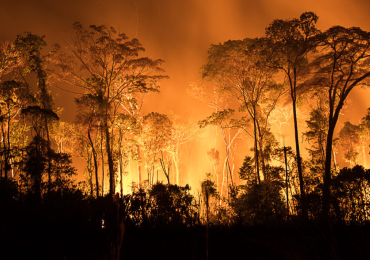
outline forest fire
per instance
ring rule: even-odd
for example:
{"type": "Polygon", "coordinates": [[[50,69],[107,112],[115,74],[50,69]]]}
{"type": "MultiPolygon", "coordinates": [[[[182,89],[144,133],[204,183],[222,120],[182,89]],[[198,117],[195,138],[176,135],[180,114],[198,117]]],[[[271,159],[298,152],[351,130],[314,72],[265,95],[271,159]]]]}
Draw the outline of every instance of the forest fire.
{"type": "MultiPolygon", "coordinates": [[[[366,111],[370,82],[370,32],[363,26],[355,26],[346,21],[339,25],[328,23],[324,14],[303,10],[290,17],[278,13],[255,26],[231,26],[243,17],[238,10],[246,4],[237,0],[228,6],[216,1],[213,5],[190,1],[191,4],[158,3],[154,0],[144,6],[138,1],[122,4],[132,25],[125,31],[115,21],[103,24],[92,19],[75,22],[63,36],[52,43],[41,27],[18,29],[14,28],[10,36],[0,42],[0,166],[0,241],[4,241],[8,259],[86,259],[175,259],[236,259],[248,248],[250,258],[257,254],[259,259],[283,258],[349,259],[370,257],[364,249],[370,239],[369,216],[370,171],[367,167],[370,139],[370,108],[366,111]],[[140,26],[149,16],[152,26],[150,32],[140,26]],[[166,19],[185,19],[177,27],[166,19]],[[228,23],[215,19],[215,14],[230,18],[228,23]],[[192,39],[183,42],[186,34],[192,39]]],[[[101,11],[117,18],[122,14],[105,6],[101,11]]],[[[260,11],[260,6],[251,3],[250,7],[260,11]]],[[[77,8],[82,8],[78,3],[69,3],[77,8]]],[[[113,6],[122,6],[114,1],[113,6]]]]}

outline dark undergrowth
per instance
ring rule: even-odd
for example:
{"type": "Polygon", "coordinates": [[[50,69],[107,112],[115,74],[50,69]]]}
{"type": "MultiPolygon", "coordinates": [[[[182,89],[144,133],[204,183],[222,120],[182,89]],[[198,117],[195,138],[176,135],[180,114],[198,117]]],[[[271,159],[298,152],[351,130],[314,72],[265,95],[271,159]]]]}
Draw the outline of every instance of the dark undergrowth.
{"type": "MultiPolygon", "coordinates": [[[[274,227],[253,226],[249,227],[225,227],[213,226],[209,228],[209,259],[342,259],[370,259],[370,225],[357,226],[352,225],[334,225],[330,227],[311,222],[304,224],[292,223],[274,227]]],[[[15,218],[1,225],[1,259],[113,259],[112,250],[115,241],[114,237],[115,232],[114,228],[99,228],[73,222],[64,221],[54,222],[40,216],[15,218]]],[[[206,228],[200,225],[191,227],[172,226],[152,227],[143,227],[127,226],[122,242],[120,259],[207,259],[206,252],[206,228]]]]}
{"type": "MultiPolygon", "coordinates": [[[[197,211],[199,204],[194,204],[187,187],[166,186],[158,183],[151,191],[139,190],[130,195],[126,195],[121,198],[117,195],[97,199],[85,197],[77,190],[65,190],[61,192],[45,194],[41,200],[28,193],[18,195],[4,186],[0,198],[0,259],[25,260],[31,259],[44,260],[123,259],[198,259],[295,259],[299,260],[324,259],[342,260],[349,259],[370,259],[370,223],[365,220],[345,224],[340,218],[341,214],[334,214],[330,224],[312,220],[305,220],[291,215],[288,223],[285,218],[272,218],[266,210],[261,213],[250,210],[221,222],[222,214],[213,214],[210,220],[207,240],[206,221],[197,211]],[[249,216],[255,216],[252,223],[249,216]],[[208,240],[208,258],[207,257],[207,242],[208,240]]],[[[360,216],[355,210],[352,215],[360,216]]]]}

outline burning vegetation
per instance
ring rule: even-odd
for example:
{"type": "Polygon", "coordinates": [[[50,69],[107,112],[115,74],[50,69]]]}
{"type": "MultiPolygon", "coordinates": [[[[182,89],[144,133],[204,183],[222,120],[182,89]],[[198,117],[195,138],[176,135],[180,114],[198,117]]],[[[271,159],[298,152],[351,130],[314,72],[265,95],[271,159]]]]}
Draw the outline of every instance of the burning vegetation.
{"type": "MultiPolygon", "coordinates": [[[[252,228],[280,228],[290,234],[295,234],[290,228],[300,226],[302,235],[316,227],[311,235],[298,237],[297,243],[324,239],[327,244],[314,254],[309,252],[316,244],[293,252],[280,241],[281,252],[274,248],[265,254],[260,252],[264,245],[245,236],[236,243],[242,247],[244,239],[255,248],[251,254],[260,253],[263,259],[274,253],[286,259],[291,255],[324,258],[340,255],[351,258],[350,251],[339,246],[346,240],[338,237],[349,232],[346,228],[351,225],[365,227],[364,235],[368,242],[370,171],[366,167],[366,148],[369,144],[370,110],[357,125],[347,121],[342,125],[339,119],[353,89],[370,86],[370,33],[357,27],[347,28],[336,26],[322,32],[316,28],[317,16],[309,11],[295,19],[275,20],[268,26],[264,37],[230,41],[210,47],[207,60],[201,70],[201,79],[189,86],[188,94],[204,103],[212,112],[205,119],[193,114],[188,119],[171,112],[164,114],[156,112],[144,113],[142,109],[151,93],[159,93],[161,81],[169,78],[161,66],[164,60],[147,58],[139,41],[104,25],[85,28],[79,23],[73,24],[73,30],[63,46],[57,44],[48,50],[44,37],[27,32],[18,36],[14,42],[4,42],[0,47],[0,186],[1,227],[9,241],[18,240],[13,233],[24,228],[51,249],[43,253],[35,252],[39,259],[50,257],[51,252],[58,252],[58,257],[75,258],[73,242],[63,242],[64,247],[46,241],[44,237],[56,235],[48,230],[57,225],[56,232],[64,240],[76,232],[84,233],[83,249],[95,247],[102,249],[92,258],[135,259],[151,256],[140,252],[140,239],[145,236],[143,243],[157,245],[156,249],[149,247],[154,255],[161,251],[156,236],[172,246],[162,234],[171,234],[188,247],[183,250],[184,258],[213,259],[218,254],[225,258],[239,253],[240,249],[226,253],[217,248],[219,244],[231,245],[222,235],[232,236],[231,241],[243,230],[264,239],[265,231],[258,232],[252,228]],[[78,110],[75,122],[61,122],[60,117],[64,110],[55,106],[51,87],[66,84],[72,85],[78,110]],[[72,161],[79,157],[85,161],[82,181],[72,161]],[[292,133],[293,148],[285,145],[285,137],[292,133]],[[25,216],[29,216],[22,228],[12,226],[23,221],[25,216]],[[196,154],[196,150],[207,150],[204,154],[196,154]],[[340,168],[346,161],[350,167],[340,168]],[[333,225],[339,228],[333,232],[333,225]]],[[[13,259],[22,259],[27,253],[12,252],[18,246],[5,242],[13,259]]],[[[25,245],[32,235],[23,234],[18,245],[29,249],[41,246],[25,245]]],[[[370,257],[358,249],[356,257],[370,257]]],[[[175,252],[168,250],[168,257],[175,252]]]]}

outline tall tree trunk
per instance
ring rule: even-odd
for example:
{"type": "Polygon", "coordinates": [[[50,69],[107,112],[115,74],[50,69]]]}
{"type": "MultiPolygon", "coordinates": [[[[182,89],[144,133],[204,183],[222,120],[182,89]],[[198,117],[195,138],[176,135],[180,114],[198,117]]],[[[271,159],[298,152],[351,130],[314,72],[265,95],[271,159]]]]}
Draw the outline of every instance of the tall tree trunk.
{"type": "Polygon", "coordinates": [[[95,174],[96,190],[96,195],[98,199],[99,197],[99,187],[98,174],[98,170],[97,157],[93,142],[91,137],[90,130],[88,130],[88,136],[92,149],[94,164],[95,174]]]}
{"type": "Polygon", "coordinates": [[[105,130],[106,142],[106,146],[108,161],[109,171],[110,181],[109,179],[110,188],[109,192],[110,196],[113,196],[115,192],[115,178],[114,173],[113,160],[112,153],[110,145],[110,137],[109,130],[107,122],[105,122],[105,130]]]}
{"type": "Polygon", "coordinates": [[[120,188],[121,198],[123,198],[123,175],[122,162],[121,153],[119,156],[119,164],[120,172],[119,170],[120,178],[120,188]]]}
{"type": "Polygon", "coordinates": [[[260,136],[259,140],[258,144],[259,142],[260,158],[262,169],[262,175],[265,181],[266,179],[267,181],[266,170],[266,166],[263,148],[264,148],[263,143],[262,137],[260,136]]]}
{"type": "MultiPolygon", "coordinates": [[[[326,148],[326,154],[325,167],[323,191],[322,214],[323,220],[328,222],[329,218],[330,204],[331,191],[330,193],[331,179],[331,163],[332,147],[334,131],[337,122],[339,117],[340,110],[342,109],[346,96],[341,96],[337,106],[334,110],[334,99],[333,101],[330,99],[329,123],[326,148]]],[[[330,97],[330,92],[328,96],[330,97]]]]}
{"type": "Polygon", "coordinates": [[[225,175],[225,166],[224,169],[222,173],[221,187],[220,192],[220,200],[219,202],[221,207],[222,203],[222,200],[224,187],[226,179],[227,179],[225,175]]]}
{"type": "Polygon", "coordinates": [[[285,182],[286,188],[286,192],[287,208],[287,221],[289,221],[289,213],[290,215],[289,206],[289,187],[288,182],[289,184],[288,179],[288,166],[287,159],[286,148],[284,145],[284,154],[285,162],[286,178],[286,184],[285,182]]]}
{"type": "Polygon", "coordinates": [[[297,165],[299,178],[299,182],[301,195],[300,197],[302,209],[302,214],[303,218],[308,218],[307,211],[306,199],[304,186],[304,182],[303,177],[301,160],[299,143],[298,128],[297,116],[296,107],[296,100],[292,95],[293,107],[294,129],[295,131],[295,139],[297,158],[297,165]]]}
{"type": "MultiPolygon", "coordinates": [[[[334,149],[332,149],[332,151],[333,165],[336,173],[337,172],[338,172],[337,166],[336,155],[334,151],[334,149]]],[[[325,170],[325,160],[323,164],[324,164],[323,170],[324,168],[325,170]]]]}
{"type": "Polygon", "coordinates": [[[253,119],[254,127],[254,134],[255,156],[255,164],[257,176],[258,184],[262,183],[261,182],[259,170],[259,157],[258,152],[257,139],[257,135],[256,114],[256,110],[254,106],[254,115],[253,119]]]}
{"type": "Polygon", "coordinates": [[[302,209],[302,214],[303,218],[307,219],[308,217],[307,212],[306,199],[304,185],[303,177],[301,160],[299,142],[298,123],[297,119],[296,102],[297,94],[296,94],[297,72],[295,66],[293,69],[293,75],[292,74],[291,76],[291,71],[289,68],[287,73],[288,75],[289,82],[290,88],[290,93],[292,101],[293,109],[294,126],[295,136],[295,140],[297,159],[297,164],[299,179],[300,191],[301,193],[300,198],[302,209]]]}
{"type": "Polygon", "coordinates": [[[103,130],[101,126],[101,151],[102,167],[102,198],[104,195],[104,190],[105,178],[104,165],[104,161],[103,146],[103,130]]]}
{"type": "Polygon", "coordinates": [[[325,168],[325,172],[323,180],[324,181],[323,190],[322,214],[322,216],[324,221],[328,221],[329,217],[330,203],[330,198],[331,194],[330,190],[331,182],[331,160],[332,148],[332,144],[334,129],[335,124],[331,124],[331,119],[329,122],[329,127],[327,139],[326,152],[325,168]]]}
{"type": "Polygon", "coordinates": [[[227,162],[228,171],[230,175],[231,186],[232,185],[234,185],[233,177],[232,172],[230,166],[229,158],[227,162]]]}
{"type": "Polygon", "coordinates": [[[93,189],[92,174],[91,157],[92,157],[88,150],[88,147],[86,147],[87,155],[87,166],[88,180],[90,188],[90,195],[92,199],[93,196],[93,189]]]}
{"type": "MultiPolygon", "coordinates": [[[[232,174],[229,163],[230,149],[231,142],[229,136],[229,142],[228,142],[226,137],[224,128],[223,128],[221,124],[221,126],[222,134],[225,146],[226,152],[225,150],[226,154],[224,165],[224,169],[223,175],[224,175],[225,170],[226,170],[227,180],[227,199],[229,196],[229,191],[228,178],[229,173],[230,175],[230,179],[233,186],[233,183],[232,174]]],[[[222,180],[223,182],[224,177],[225,176],[223,176],[222,180]]],[[[217,184],[218,186],[218,183],[217,184]]],[[[223,185],[222,186],[223,188],[223,185]]]]}

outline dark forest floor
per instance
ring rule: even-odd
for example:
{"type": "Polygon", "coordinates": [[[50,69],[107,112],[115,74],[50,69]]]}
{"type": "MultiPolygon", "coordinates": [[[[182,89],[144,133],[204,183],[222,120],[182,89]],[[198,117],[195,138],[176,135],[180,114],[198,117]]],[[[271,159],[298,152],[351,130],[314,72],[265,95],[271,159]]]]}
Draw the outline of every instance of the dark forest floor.
{"type": "MultiPolygon", "coordinates": [[[[370,226],[337,226],[330,228],[320,227],[314,223],[301,225],[297,223],[293,224],[274,227],[235,227],[231,228],[219,227],[210,227],[209,232],[209,259],[301,259],[370,259],[370,226]]],[[[88,226],[73,224],[67,222],[51,223],[46,219],[41,218],[35,219],[24,218],[7,224],[2,223],[1,227],[0,244],[1,252],[0,259],[80,259],[110,259],[111,242],[114,236],[112,230],[92,228],[88,226]]],[[[125,232],[121,250],[121,259],[206,259],[206,231],[204,226],[190,228],[178,227],[148,228],[127,227],[125,232]]]]}

